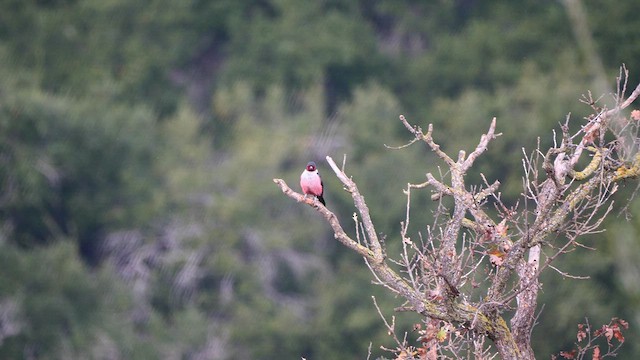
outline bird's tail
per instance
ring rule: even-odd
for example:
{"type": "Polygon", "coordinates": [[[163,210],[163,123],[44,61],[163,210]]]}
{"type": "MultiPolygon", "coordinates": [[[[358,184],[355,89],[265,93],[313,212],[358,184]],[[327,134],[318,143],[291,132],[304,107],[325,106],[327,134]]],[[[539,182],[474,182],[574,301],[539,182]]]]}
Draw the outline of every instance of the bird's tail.
{"type": "Polygon", "coordinates": [[[318,200],[326,207],[326,204],[324,199],[322,195],[318,196],[317,195],[318,200]]]}

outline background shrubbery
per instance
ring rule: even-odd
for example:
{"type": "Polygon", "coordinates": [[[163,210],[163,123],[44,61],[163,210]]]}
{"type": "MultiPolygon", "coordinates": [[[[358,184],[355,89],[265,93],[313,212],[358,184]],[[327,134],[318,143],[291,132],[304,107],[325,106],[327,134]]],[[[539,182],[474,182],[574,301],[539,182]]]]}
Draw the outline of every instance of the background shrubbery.
{"type": "MultiPolygon", "coordinates": [[[[577,101],[582,93],[614,90],[597,88],[599,79],[614,79],[622,62],[630,69],[634,87],[640,73],[640,4],[635,1],[582,1],[596,48],[589,54],[580,44],[562,1],[339,1],[303,2],[290,0],[246,1],[8,0],[0,5],[0,358],[212,359],[362,359],[369,345],[389,342],[369,296],[374,295],[387,311],[395,302],[369,283],[370,275],[357,257],[338,246],[326,224],[279,194],[271,179],[279,176],[294,184],[306,161],[347,155],[350,171],[358,181],[380,230],[388,235],[390,251],[406,206],[401,191],[408,181],[419,182],[427,171],[437,172],[431,153],[417,147],[393,152],[382,145],[402,145],[409,140],[396,116],[403,113],[414,123],[435,123],[437,141],[448,149],[471,148],[494,115],[503,134],[477,166],[488,178],[502,181],[505,200],[515,199],[521,188],[521,147],[533,148],[539,136],[550,142],[549,130],[569,114],[578,119],[590,110],[577,101]],[[594,73],[593,58],[603,64],[602,73],[594,73]]],[[[566,281],[551,272],[544,277],[543,309],[534,332],[534,347],[541,357],[571,346],[577,325],[587,315],[594,324],[606,323],[614,315],[631,321],[627,339],[637,338],[640,296],[637,235],[639,204],[635,200],[626,212],[612,216],[595,252],[585,250],[557,265],[570,272],[593,277],[590,282],[566,281]]],[[[353,211],[348,198],[323,164],[327,204],[347,222],[353,211]]],[[[429,216],[432,205],[426,193],[413,200],[413,216],[429,216]]],[[[640,345],[628,340],[623,358],[638,357],[640,345]]],[[[626,199],[632,189],[621,189],[619,196],[626,199]]]]}

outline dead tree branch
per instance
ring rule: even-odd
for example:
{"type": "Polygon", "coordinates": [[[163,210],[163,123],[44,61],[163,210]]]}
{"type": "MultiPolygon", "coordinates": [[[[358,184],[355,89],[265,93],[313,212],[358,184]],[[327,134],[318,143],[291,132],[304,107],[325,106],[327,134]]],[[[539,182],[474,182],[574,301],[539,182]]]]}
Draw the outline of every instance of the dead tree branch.
{"type": "Polygon", "coordinates": [[[627,72],[623,67],[618,84],[620,90],[615,98],[616,106],[610,109],[595,106],[590,93],[587,98],[595,112],[578,131],[572,134],[569,130],[570,116],[561,127],[561,139],[548,149],[537,149],[523,158],[523,190],[521,200],[509,207],[501,201],[498,181],[490,182],[482,176],[485,183],[471,186],[466,184],[465,177],[476,161],[499,135],[494,118],[474,149],[468,155],[462,150],[453,158],[435,141],[433,125],[429,124],[426,132],[400,115],[400,121],[414,138],[398,150],[422,141],[446,166],[448,178],[427,173],[423,183],[408,183],[404,193],[407,197],[405,218],[400,227],[401,254],[396,259],[387,257],[384,240],[380,238],[370,215],[370,210],[355,181],[327,155],[326,160],[352,199],[357,212],[354,216],[356,240],[348,235],[333,212],[289,188],[283,179],[273,179],[284,194],[315,209],[330,225],[337,240],[362,256],[377,282],[406,301],[397,311],[413,311],[422,315],[429,329],[446,329],[435,342],[431,332],[422,331],[423,349],[415,349],[394,334],[399,349],[409,359],[414,353],[426,358],[445,351],[455,352],[464,350],[478,358],[493,358],[496,354],[503,359],[534,359],[530,336],[535,321],[540,274],[547,268],[556,269],[562,277],[577,278],[553,267],[553,261],[583,245],[577,241],[581,236],[601,232],[601,224],[613,208],[611,198],[621,180],[640,177],[639,124],[626,118],[622,112],[640,96],[640,85],[625,99],[627,72]],[[431,199],[437,202],[433,224],[426,226],[426,232],[414,241],[409,233],[413,191],[432,190],[431,199]],[[581,169],[577,168],[580,159],[590,155],[589,163],[581,169]],[[496,353],[491,354],[485,344],[485,338],[491,340],[496,353]],[[607,130],[613,132],[613,140],[606,143],[604,134],[607,130]],[[450,209],[441,201],[447,197],[454,202],[450,209]],[[507,310],[515,310],[508,323],[504,316],[507,310]],[[498,212],[488,207],[488,198],[498,212]]]}

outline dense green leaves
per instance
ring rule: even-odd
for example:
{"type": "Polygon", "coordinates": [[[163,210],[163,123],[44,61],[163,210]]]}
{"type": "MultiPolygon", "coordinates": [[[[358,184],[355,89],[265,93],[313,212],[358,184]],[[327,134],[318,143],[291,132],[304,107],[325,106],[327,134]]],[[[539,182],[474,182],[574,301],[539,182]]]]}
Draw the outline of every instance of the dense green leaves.
{"type": "MultiPolygon", "coordinates": [[[[550,130],[570,112],[578,125],[586,107],[576,101],[600,74],[590,74],[563,6],[555,1],[496,2],[442,1],[328,1],[304,3],[290,0],[238,1],[29,0],[0,3],[0,352],[1,358],[217,358],[364,358],[371,342],[375,358],[384,354],[376,349],[389,340],[370,299],[374,294],[386,315],[400,303],[370,282],[370,276],[361,260],[336,243],[326,225],[311,211],[283,196],[270,180],[278,176],[296,189],[301,167],[309,160],[317,161],[324,180],[327,204],[349,229],[353,210],[351,200],[323,162],[327,154],[340,161],[346,153],[346,168],[358,183],[390,251],[397,251],[396,234],[405,215],[405,184],[423,181],[425,172],[439,174],[438,161],[426,147],[387,148],[406,144],[412,139],[398,120],[400,113],[424,128],[434,122],[434,137],[449,153],[471,149],[494,115],[503,134],[475,166],[491,180],[500,179],[505,200],[514,202],[521,189],[521,148],[531,151],[537,140],[550,143],[550,130]]],[[[545,276],[544,311],[533,338],[542,358],[570,343],[576,326],[584,316],[637,318],[638,288],[633,285],[636,221],[619,226],[615,217],[607,239],[594,242],[598,250],[559,264],[579,273],[586,265],[597,280],[575,284],[550,273],[545,276]]],[[[639,73],[637,41],[633,41],[637,6],[634,1],[583,1],[605,71],[615,75],[621,62],[626,62],[633,75],[639,73]]],[[[412,198],[414,220],[409,231],[416,236],[429,224],[433,204],[427,192],[415,192],[412,198]]],[[[399,326],[407,329],[418,319],[398,318],[399,326]]],[[[639,347],[625,345],[631,358],[639,347]]]]}
{"type": "Polygon", "coordinates": [[[0,285],[0,294],[3,310],[7,317],[3,320],[6,326],[13,329],[14,333],[6,334],[0,352],[2,358],[11,358],[23,356],[52,359],[61,356],[80,357],[91,356],[93,350],[98,350],[96,344],[100,336],[107,335],[113,336],[119,331],[126,332],[131,330],[126,328],[126,312],[129,300],[124,288],[114,283],[106,271],[90,273],[79,258],[71,242],[64,242],[56,245],[25,252],[8,245],[2,245],[0,253],[0,265],[3,276],[0,285]]]}
{"type": "Polygon", "coordinates": [[[88,258],[96,257],[97,237],[99,233],[108,229],[142,225],[153,219],[155,209],[161,199],[152,185],[158,182],[152,161],[159,138],[154,134],[154,120],[152,114],[143,107],[134,108],[123,106],[108,99],[85,100],[46,94],[36,90],[11,89],[2,92],[0,121],[3,150],[2,187],[5,199],[0,207],[4,219],[12,230],[10,240],[25,247],[45,242],[60,236],[77,237],[88,258]]]}

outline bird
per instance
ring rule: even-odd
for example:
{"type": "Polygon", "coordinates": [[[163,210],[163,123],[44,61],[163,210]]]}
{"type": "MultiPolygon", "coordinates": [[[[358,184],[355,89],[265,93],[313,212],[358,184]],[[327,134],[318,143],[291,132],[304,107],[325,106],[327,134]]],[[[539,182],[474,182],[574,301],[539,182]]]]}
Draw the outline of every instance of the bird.
{"type": "Polygon", "coordinates": [[[300,185],[305,196],[310,195],[316,196],[319,201],[325,206],[327,206],[323,197],[323,183],[316,166],[315,162],[311,161],[312,162],[308,162],[305,168],[300,177],[300,185]]]}

